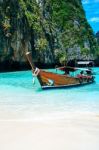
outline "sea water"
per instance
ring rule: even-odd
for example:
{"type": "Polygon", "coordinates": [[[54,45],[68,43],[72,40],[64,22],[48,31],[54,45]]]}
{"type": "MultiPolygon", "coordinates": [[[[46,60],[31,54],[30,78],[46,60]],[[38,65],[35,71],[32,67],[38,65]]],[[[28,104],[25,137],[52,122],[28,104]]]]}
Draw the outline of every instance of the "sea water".
{"type": "Polygon", "coordinates": [[[1,73],[0,76],[0,120],[20,120],[24,119],[31,120],[39,120],[45,118],[49,118],[53,119],[58,118],[63,118],[69,113],[73,114],[86,113],[92,113],[99,114],[99,68],[94,68],[94,72],[96,72],[95,79],[95,83],[88,85],[87,85],[80,87],[76,87],[67,89],[67,88],[60,89],[46,90],[42,90],[39,83],[37,79],[36,78],[34,84],[32,81],[32,75],[31,71],[14,72],[6,73],[1,73]]]}

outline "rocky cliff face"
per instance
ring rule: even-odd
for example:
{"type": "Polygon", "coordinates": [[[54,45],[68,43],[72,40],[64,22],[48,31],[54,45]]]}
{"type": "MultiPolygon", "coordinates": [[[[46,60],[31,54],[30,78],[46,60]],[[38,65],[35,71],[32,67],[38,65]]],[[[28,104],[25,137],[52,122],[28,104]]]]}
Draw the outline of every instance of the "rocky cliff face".
{"type": "Polygon", "coordinates": [[[96,34],[96,38],[99,46],[99,30],[96,34]]]}
{"type": "Polygon", "coordinates": [[[96,56],[96,61],[95,61],[97,66],[99,66],[99,31],[97,32],[95,38],[96,36],[97,43],[96,56]]]}
{"type": "Polygon", "coordinates": [[[59,1],[55,0],[1,0],[0,3],[0,63],[4,65],[1,69],[5,66],[5,68],[9,67],[17,67],[17,62],[20,65],[26,63],[25,52],[28,50],[32,52],[33,58],[36,62],[51,64],[61,62],[65,60],[69,61],[71,59],[81,59],[92,58],[96,48],[96,42],[94,37],[93,32],[85,17],[84,11],[82,7],[81,0],[74,0],[71,2],[68,0],[59,1]]]}

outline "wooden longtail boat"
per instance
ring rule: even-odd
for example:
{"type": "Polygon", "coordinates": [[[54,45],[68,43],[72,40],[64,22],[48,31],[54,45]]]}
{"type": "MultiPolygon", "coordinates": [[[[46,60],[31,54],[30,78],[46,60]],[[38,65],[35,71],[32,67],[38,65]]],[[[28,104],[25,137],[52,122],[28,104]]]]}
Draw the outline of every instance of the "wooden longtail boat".
{"type": "MultiPolygon", "coordinates": [[[[59,70],[64,71],[64,74],[58,74],[57,72],[55,73],[46,71],[36,68],[32,60],[32,57],[30,52],[27,52],[26,55],[28,60],[30,64],[32,69],[33,75],[37,77],[39,81],[42,88],[43,89],[54,88],[69,87],[79,86],[89,84],[94,82],[94,78],[93,76],[88,74],[84,75],[82,73],[74,76],[70,76],[69,73],[70,72],[74,72],[74,73],[78,70],[80,70],[80,68],[66,67],[67,66],[63,67],[57,68],[59,70]]],[[[90,70],[86,69],[84,69],[84,71],[89,71],[90,73],[90,70]]],[[[82,70],[81,68],[81,72],[83,72],[82,70]]]]}

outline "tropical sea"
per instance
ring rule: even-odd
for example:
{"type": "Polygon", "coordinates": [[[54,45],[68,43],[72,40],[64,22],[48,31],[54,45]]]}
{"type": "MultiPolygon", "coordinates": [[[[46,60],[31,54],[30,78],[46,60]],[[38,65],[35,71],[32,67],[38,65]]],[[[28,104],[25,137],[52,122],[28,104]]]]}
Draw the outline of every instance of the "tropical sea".
{"type": "Polygon", "coordinates": [[[89,85],[85,85],[85,86],[66,89],[60,89],[46,90],[42,90],[37,79],[35,79],[35,84],[33,84],[32,79],[32,75],[31,71],[13,72],[5,73],[1,73],[0,76],[0,120],[26,120],[35,121],[46,120],[63,119],[69,116],[85,114],[99,115],[99,68],[94,68],[94,72],[98,72],[95,76],[95,83],[89,85]]]}

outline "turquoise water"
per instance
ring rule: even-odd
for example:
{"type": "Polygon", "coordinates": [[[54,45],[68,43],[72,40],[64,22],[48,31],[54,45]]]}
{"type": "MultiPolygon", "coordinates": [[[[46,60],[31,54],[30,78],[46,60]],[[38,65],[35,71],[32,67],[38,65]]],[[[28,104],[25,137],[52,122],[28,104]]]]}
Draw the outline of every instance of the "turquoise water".
{"type": "MultiPolygon", "coordinates": [[[[81,87],[65,89],[45,90],[41,89],[37,80],[36,78],[35,83],[33,86],[32,79],[32,75],[31,71],[22,71],[22,72],[2,73],[0,75],[0,119],[34,119],[46,117],[60,117],[64,116],[65,113],[99,113],[99,74],[96,75],[95,83],[81,87]]],[[[99,72],[99,68],[94,68],[94,69],[98,74],[99,72]]]]}

